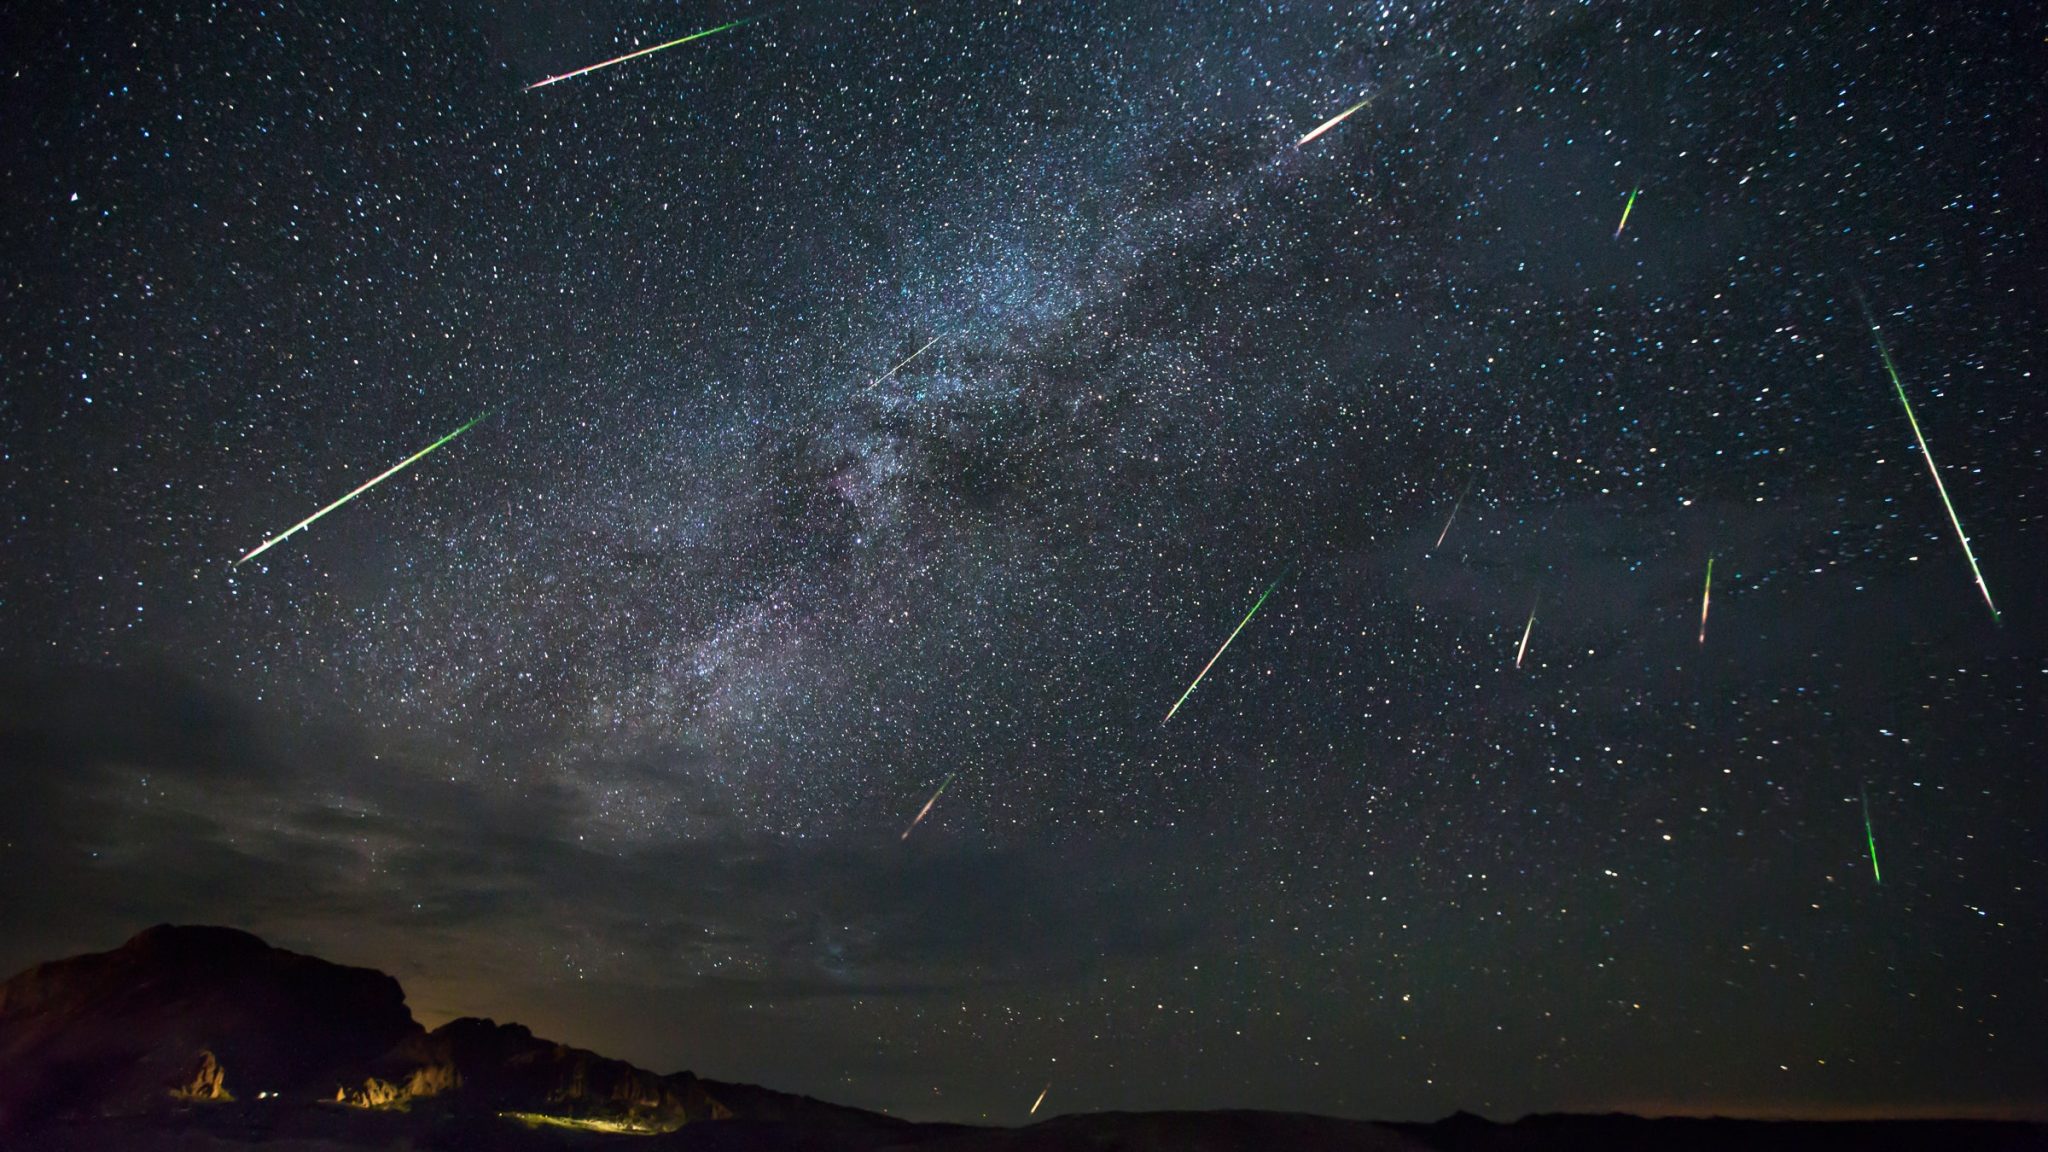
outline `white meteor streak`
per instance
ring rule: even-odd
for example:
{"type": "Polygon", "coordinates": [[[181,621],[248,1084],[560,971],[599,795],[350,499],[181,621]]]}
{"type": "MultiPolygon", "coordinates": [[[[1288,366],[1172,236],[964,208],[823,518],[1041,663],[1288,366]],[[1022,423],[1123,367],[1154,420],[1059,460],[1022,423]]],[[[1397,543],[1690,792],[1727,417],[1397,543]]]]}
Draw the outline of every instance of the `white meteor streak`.
{"type": "Polygon", "coordinates": [[[945,337],[946,333],[942,333],[897,364],[882,376],[872,382],[862,390],[862,395],[867,393],[893,377],[903,368],[923,354],[945,337]]]}
{"type": "Polygon", "coordinates": [[[1449,532],[1462,505],[1462,501],[1469,493],[1473,483],[1470,480],[1457,499],[1436,544],[1432,547],[1432,551],[1440,549],[1449,532]]]}
{"type": "Polygon", "coordinates": [[[1515,666],[1518,670],[1522,665],[1523,659],[1533,627],[1533,623],[1536,616],[1536,608],[1532,603],[1532,608],[1519,645],[1515,662],[1515,666]]]}
{"type": "Polygon", "coordinates": [[[1035,1114],[1039,1107],[1043,1102],[1050,1090],[1050,1084],[1048,1084],[1031,1106],[1030,1114],[1035,1114]]]}
{"type": "Polygon", "coordinates": [[[1364,108],[1373,100],[1375,96],[1369,96],[1345,110],[1297,140],[1297,147],[1303,146],[1328,132],[1350,116],[1364,108]]]}

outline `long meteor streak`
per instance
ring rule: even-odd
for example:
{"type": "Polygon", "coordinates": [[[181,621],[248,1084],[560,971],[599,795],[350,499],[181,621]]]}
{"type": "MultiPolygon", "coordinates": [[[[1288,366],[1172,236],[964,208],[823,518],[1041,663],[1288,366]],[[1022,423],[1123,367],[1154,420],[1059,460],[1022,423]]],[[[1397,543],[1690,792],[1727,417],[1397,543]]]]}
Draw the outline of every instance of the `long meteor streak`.
{"type": "Polygon", "coordinates": [[[1703,592],[1702,610],[1699,634],[1699,643],[1703,645],[1705,640],[1711,590],[1711,579],[1713,567],[1713,558],[1709,556],[1706,571],[1706,580],[1703,592]]]}
{"type": "Polygon", "coordinates": [[[1963,528],[1904,389],[1900,375],[1892,359],[1867,300],[1858,288],[1857,296],[1865,318],[1901,405],[1904,410],[1971,570],[1976,584],[1996,623],[2000,616],[1982,574],[1968,537],[1963,528]]]}
{"type": "Polygon", "coordinates": [[[527,86],[526,90],[531,91],[598,70],[670,48],[750,23],[761,18],[757,16],[737,20],[715,27],[699,31],[664,43],[641,49],[601,62],[541,80],[527,86]]]}
{"type": "Polygon", "coordinates": [[[1169,722],[1234,640],[1259,610],[1281,581],[1277,578],[1261,595],[1244,617],[1194,679],[1186,690],[1167,713],[1162,723],[1169,722]]]}
{"type": "Polygon", "coordinates": [[[942,781],[938,788],[929,799],[902,833],[900,839],[907,840],[910,833],[928,814],[955,774],[950,772],[942,781]]]}
{"type": "Polygon", "coordinates": [[[903,368],[927,351],[945,337],[946,333],[941,333],[890,369],[882,376],[872,382],[862,390],[862,394],[871,391],[894,376],[903,368]]]}
{"type": "Polygon", "coordinates": [[[1614,239],[1618,240],[1624,228],[1633,205],[1640,191],[1639,187],[1633,189],[1625,205],[1623,214],[1614,233],[1614,239]]]}
{"type": "Polygon", "coordinates": [[[1353,105],[1297,140],[1297,147],[1303,146],[1331,130],[1344,120],[1365,107],[1375,98],[1376,93],[1353,105]]]}
{"type": "Polygon", "coordinates": [[[1861,799],[1870,859],[1873,868],[1874,882],[1881,884],[1881,874],[1879,870],[1871,822],[1866,788],[1859,783],[1859,794],[1861,799]]]}
{"type": "Polygon", "coordinates": [[[1031,1106],[1030,1114],[1035,1114],[1050,1090],[1050,1084],[1048,1084],[1031,1106]]]}
{"type": "Polygon", "coordinates": [[[1436,544],[1432,547],[1432,551],[1439,549],[1446,538],[1464,499],[1468,495],[1473,483],[1468,479],[1468,483],[1456,501],[1436,544]]]}
{"type": "Polygon", "coordinates": [[[266,541],[236,561],[236,566],[245,563],[306,528],[324,516],[395,474],[403,470],[472,427],[490,414],[486,411],[338,499],[321,509],[284,532],[266,541]]]}
{"type": "Polygon", "coordinates": [[[1536,605],[1532,602],[1532,608],[1518,647],[1515,665],[1517,669],[1521,667],[1536,616],[1536,605]]]}

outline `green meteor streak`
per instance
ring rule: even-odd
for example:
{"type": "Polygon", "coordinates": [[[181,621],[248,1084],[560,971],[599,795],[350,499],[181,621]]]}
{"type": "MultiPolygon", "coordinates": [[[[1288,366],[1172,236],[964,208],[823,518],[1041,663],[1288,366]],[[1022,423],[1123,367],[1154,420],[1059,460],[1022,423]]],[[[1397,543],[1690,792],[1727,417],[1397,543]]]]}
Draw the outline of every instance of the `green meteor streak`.
{"type": "Polygon", "coordinates": [[[1162,723],[1170,722],[1173,717],[1225,651],[1263,605],[1284,577],[1284,572],[1282,577],[1274,581],[1263,593],[1214,655],[1168,712],[1162,723]]]}
{"type": "Polygon", "coordinates": [[[600,69],[621,63],[747,24],[762,18],[757,16],[733,21],[719,26],[699,31],[667,42],[642,49],[566,73],[544,79],[527,86],[527,92],[600,69]]]}
{"type": "Polygon", "coordinates": [[[486,411],[409,457],[316,512],[284,532],[266,541],[236,561],[236,566],[245,563],[306,528],[321,518],[393,475],[405,469],[423,457],[465,432],[490,414],[486,411]]]}
{"type": "Polygon", "coordinates": [[[1870,307],[1859,288],[1857,294],[1864,316],[1872,334],[1883,363],[1894,385],[1896,394],[1904,410],[1971,570],[1976,584],[1996,623],[2000,617],[1971,546],[1970,541],[1963,528],[1904,389],[1900,375],[1891,357],[1870,307]]]}
{"type": "Polygon", "coordinates": [[[1614,234],[1614,238],[1618,240],[1624,228],[1630,212],[1640,190],[1639,187],[1633,189],[1625,205],[1623,214],[1614,234]]]}
{"type": "Polygon", "coordinates": [[[1863,785],[1859,784],[1859,794],[1862,799],[1862,806],[1869,852],[1875,882],[1881,884],[1881,874],[1878,867],[1878,863],[1870,817],[1867,793],[1863,785]]]}

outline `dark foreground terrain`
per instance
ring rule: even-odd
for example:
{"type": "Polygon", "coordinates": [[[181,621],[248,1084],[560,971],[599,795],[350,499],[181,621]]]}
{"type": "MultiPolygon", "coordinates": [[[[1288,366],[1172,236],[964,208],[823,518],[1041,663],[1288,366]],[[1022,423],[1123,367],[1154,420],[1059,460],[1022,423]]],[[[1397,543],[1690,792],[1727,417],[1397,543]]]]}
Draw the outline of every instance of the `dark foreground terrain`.
{"type": "Polygon", "coordinates": [[[429,1032],[412,1019],[398,983],[389,976],[272,948],[254,936],[224,928],[158,926],[116,950],[39,965],[0,984],[0,1149],[342,1152],[349,1150],[789,1149],[810,1152],[1050,1152],[1054,1150],[1230,1152],[1275,1149],[1470,1152],[1653,1149],[2015,1150],[2048,1148],[2048,1125],[1978,1121],[1787,1123],[1596,1116],[1538,1116],[1503,1125],[1462,1114],[1431,1125],[1382,1124],[1285,1113],[1237,1111],[1071,1114],[1017,1130],[916,1123],[750,1085],[702,1079],[688,1072],[663,1075],[534,1036],[522,1026],[462,1018],[429,1032]]]}

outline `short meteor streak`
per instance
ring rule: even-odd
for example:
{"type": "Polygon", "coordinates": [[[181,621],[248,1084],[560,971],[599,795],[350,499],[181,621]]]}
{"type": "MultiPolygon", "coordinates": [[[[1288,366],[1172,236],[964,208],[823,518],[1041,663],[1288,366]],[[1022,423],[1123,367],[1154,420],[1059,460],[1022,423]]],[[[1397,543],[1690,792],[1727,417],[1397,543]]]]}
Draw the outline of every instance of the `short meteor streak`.
{"type": "Polygon", "coordinates": [[[1858,299],[1884,365],[1894,385],[1896,394],[1907,416],[1929,470],[1962,548],[1978,588],[1996,622],[2001,618],[1983,577],[1968,537],[1963,528],[1904,389],[1900,375],[1890,355],[1869,304],[1858,289],[1858,299]]]}
{"type": "Polygon", "coordinates": [[[664,43],[641,49],[608,60],[544,79],[527,86],[526,90],[531,91],[595,71],[751,23],[762,17],[749,17],[693,33],[664,43]]]}
{"type": "Polygon", "coordinates": [[[1623,213],[1614,233],[1614,239],[1618,240],[1621,235],[1633,205],[1641,189],[1635,187],[1631,193],[1625,205],[1623,213]]]}
{"type": "Polygon", "coordinates": [[[1043,1102],[1050,1090],[1050,1084],[1048,1084],[1031,1106],[1030,1114],[1035,1114],[1039,1107],[1043,1102]]]}
{"type": "Polygon", "coordinates": [[[403,470],[435,450],[468,430],[489,415],[488,411],[475,417],[468,422],[326,506],[284,532],[266,541],[236,561],[236,566],[245,563],[306,528],[321,518],[385,480],[403,470]]]}
{"type": "Polygon", "coordinates": [[[1881,884],[1881,874],[1879,870],[1871,822],[1866,788],[1859,783],[1859,793],[1861,797],[1864,820],[1866,827],[1866,835],[1870,858],[1873,870],[1874,882],[1881,884]]]}
{"type": "Polygon", "coordinates": [[[1256,614],[1281,581],[1277,578],[1261,595],[1238,625],[1229,635],[1215,654],[1197,675],[1186,690],[1167,713],[1162,723],[1169,722],[1238,635],[1256,614]]]}
{"type": "Polygon", "coordinates": [[[867,393],[893,377],[903,368],[915,360],[943,339],[946,334],[942,333],[931,340],[893,367],[886,373],[872,382],[862,390],[862,394],[867,393]]]}
{"type": "Polygon", "coordinates": [[[1350,116],[1366,107],[1375,97],[1369,96],[1345,110],[1297,140],[1297,147],[1303,146],[1328,132],[1350,116]]]}
{"type": "Polygon", "coordinates": [[[907,840],[910,833],[928,814],[956,773],[949,773],[910,824],[903,832],[900,839],[907,840]]]}
{"type": "Polygon", "coordinates": [[[1705,586],[1703,592],[1702,611],[1699,634],[1699,643],[1703,645],[1705,640],[1711,590],[1711,579],[1713,567],[1713,557],[1708,557],[1705,586]]]}
{"type": "Polygon", "coordinates": [[[1536,616],[1536,605],[1532,602],[1532,608],[1518,647],[1515,665],[1517,669],[1521,667],[1536,616]]]}
{"type": "Polygon", "coordinates": [[[1472,486],[1472,482],[1468,480],[1468,484],[1455,503],[1450,515],[1432,551],[1439,549],[1446,538],[1455,518],[1472,486]]]}

